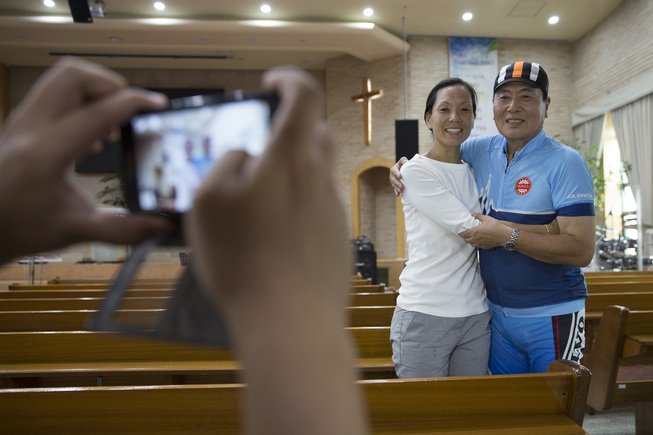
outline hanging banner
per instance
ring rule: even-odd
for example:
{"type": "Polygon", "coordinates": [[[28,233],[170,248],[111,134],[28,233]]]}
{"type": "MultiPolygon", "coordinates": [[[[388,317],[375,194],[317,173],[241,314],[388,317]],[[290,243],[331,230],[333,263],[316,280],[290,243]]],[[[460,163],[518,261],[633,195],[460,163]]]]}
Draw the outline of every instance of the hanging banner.
{"type": "Polygon", "coordinates": [[[477,114],[474,128],[471,133],[471,137],[498,134],[493,118],[492,102],[494,81],[498,72],[498,60],[497,41],[493,38],[449,38],[449,77],[458,77],[468,82],[475,88],[478,98],[477,114]]]}

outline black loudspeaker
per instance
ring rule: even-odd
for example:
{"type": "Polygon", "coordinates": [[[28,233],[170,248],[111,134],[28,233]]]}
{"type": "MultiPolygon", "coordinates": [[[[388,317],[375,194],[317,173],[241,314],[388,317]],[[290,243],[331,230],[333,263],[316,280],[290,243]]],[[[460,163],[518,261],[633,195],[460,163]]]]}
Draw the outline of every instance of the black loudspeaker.
{"type": "Polygon", "coordinates": [[[105,142],[102,151],[96,154],[91,154],[77,161],[75,165],[75,172],[78,173],[94,174],[103,173],[120,173],[121,171],[122,155],[123,157],[121,145],[119,142],[105,142]]]}
{"type": "Polygon", "coordinates": [[[374,245],[367,240],[366,236],[361,235],[356,239],[352,240],[352,246],[354,253],[354,271],[360,274],[363,279],[371,278],[373,284],[377,284],[377,255],[374,249],[374,245]]]}
{"type": "Polygon", "coordinates": [[[412,120],[395,120],[396,159],[397,162],[402,156],[410,159],[419,152],[418,135],[418,120],[412,120]]]}
{"type": "Polygon", "coordinates": [[[88,0],[68,0],[69,5],[73,19],[75,23],[92,23],[93,21],[88,2],[88,0]]]}

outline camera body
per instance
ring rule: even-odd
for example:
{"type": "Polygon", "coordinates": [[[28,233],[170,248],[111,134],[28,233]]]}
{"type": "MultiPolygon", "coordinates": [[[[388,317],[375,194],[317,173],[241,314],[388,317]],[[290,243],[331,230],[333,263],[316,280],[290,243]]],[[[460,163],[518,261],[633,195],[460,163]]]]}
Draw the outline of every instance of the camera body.
{"type": "Polygon", "coordinates": [[[227,151],[242,150],[253,156],[262,154],[269,139],[271,119],[278,103],[278,97],[273,93],[237,91],[229,94],[200,95],[170,100],[169,109],[136,114],[122,128],[123,166],[126,202],[131,212],[150,212],[178,218],[191,208],[195,191],[214,166],[227,151]]]}

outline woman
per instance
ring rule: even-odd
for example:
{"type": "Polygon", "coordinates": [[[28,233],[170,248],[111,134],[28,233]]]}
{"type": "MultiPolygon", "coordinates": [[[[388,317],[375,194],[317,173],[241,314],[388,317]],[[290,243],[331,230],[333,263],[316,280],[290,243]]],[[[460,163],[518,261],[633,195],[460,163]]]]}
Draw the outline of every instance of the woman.
{"type": "Polygon", "coordinates": [[[481,211],[473,170],[460,159],[460,144],[470,136],[476,115],[477,97],[472,86],[458,78],[449,78],[438,83],[431,91],[427,99],[424,120],[433,137],[432,147],[422,155],[417,154],[400,169],[404,188],[403,197],[408,249],[408,262],[400,277],[401,285],[391,328],[394,367],[399,378],[480,375],[486,374],[489,354],[491,316],[487,306],[485,289],[478,266],[476,249],[466,243],[458,234],[481,223],[469,213],[481,211]]]}

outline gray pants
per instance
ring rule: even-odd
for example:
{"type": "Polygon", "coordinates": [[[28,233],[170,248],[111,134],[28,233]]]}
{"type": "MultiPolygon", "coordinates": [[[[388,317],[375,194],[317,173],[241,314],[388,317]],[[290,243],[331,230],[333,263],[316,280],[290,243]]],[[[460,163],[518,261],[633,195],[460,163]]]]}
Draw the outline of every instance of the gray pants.
{"type": "Polygon", "coordinates": [[[390,339],[392,343],[394,367],[399,378],[409,378],[459,376],[477,376],[487,374],[491,333],[490,329],[491,311],[469,317],[453,318],[433,316],[396,307],[392,321],[390,339]]]}

